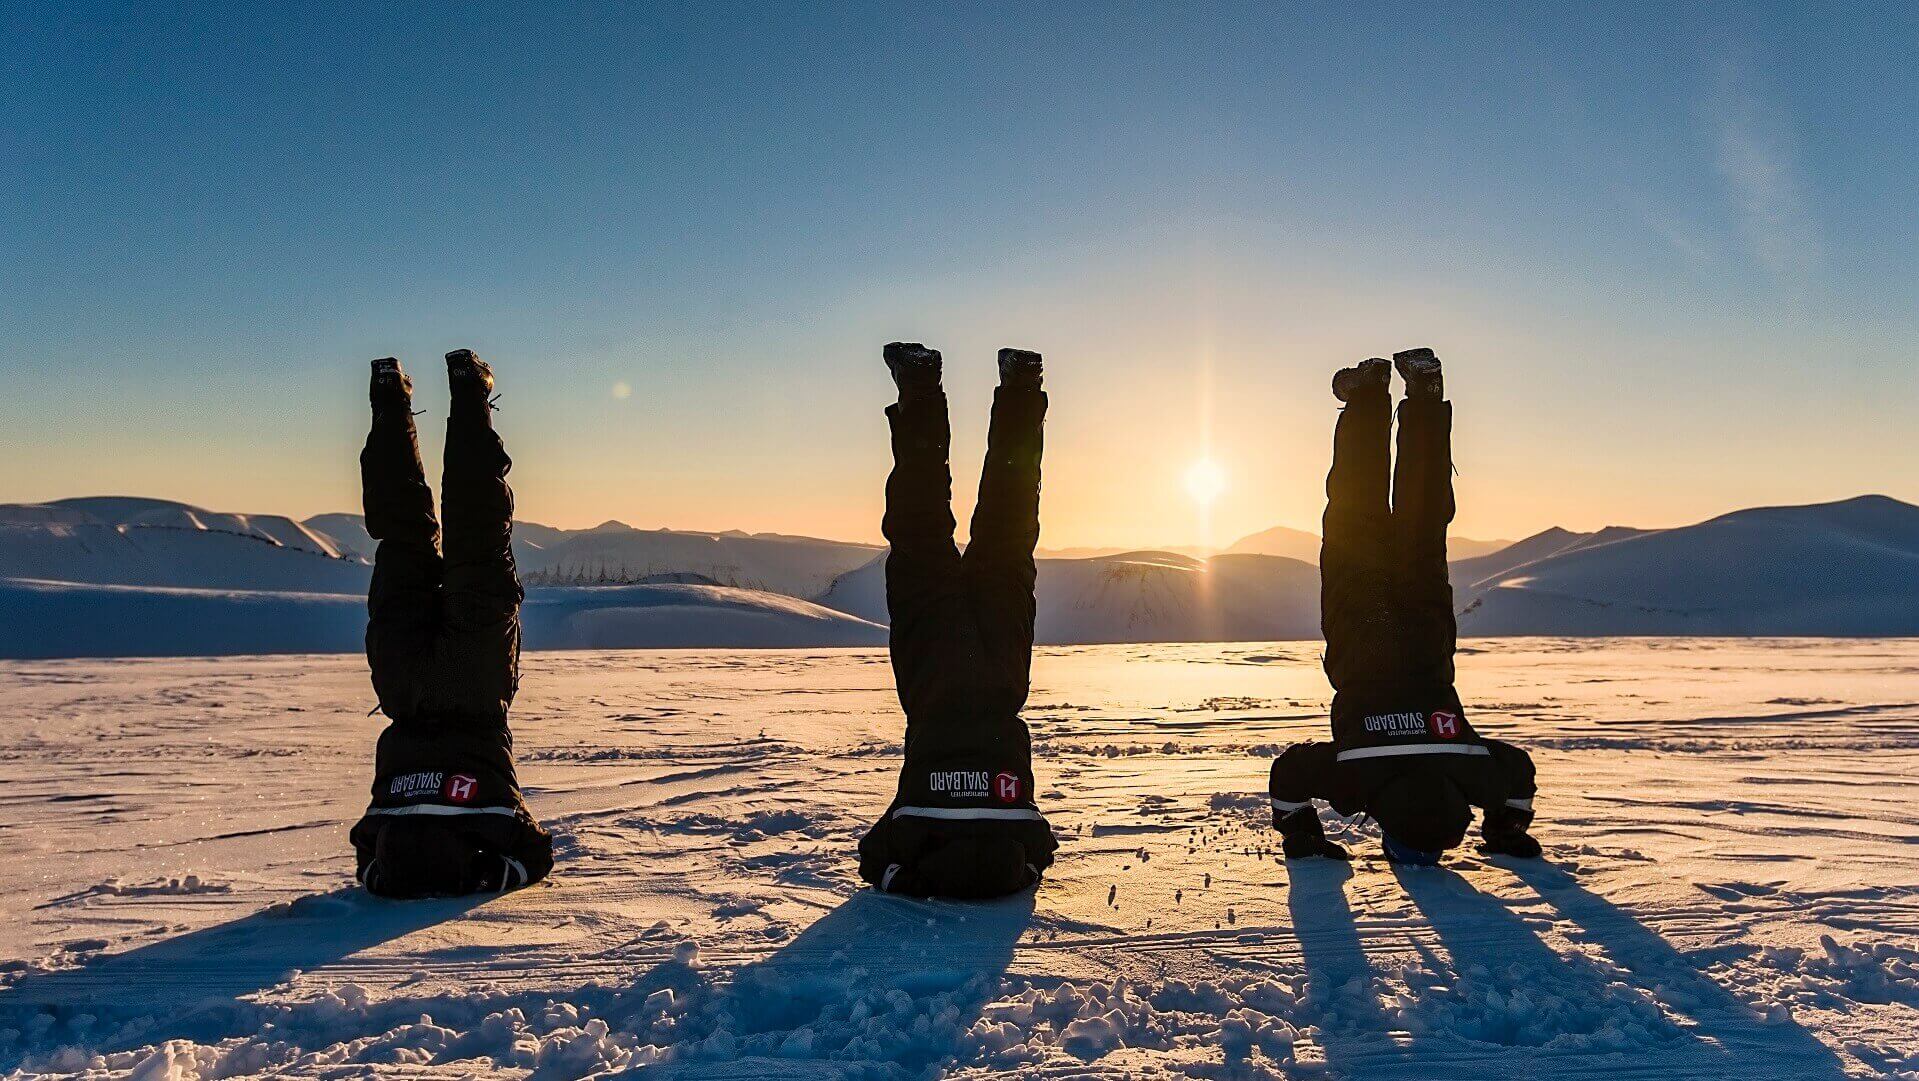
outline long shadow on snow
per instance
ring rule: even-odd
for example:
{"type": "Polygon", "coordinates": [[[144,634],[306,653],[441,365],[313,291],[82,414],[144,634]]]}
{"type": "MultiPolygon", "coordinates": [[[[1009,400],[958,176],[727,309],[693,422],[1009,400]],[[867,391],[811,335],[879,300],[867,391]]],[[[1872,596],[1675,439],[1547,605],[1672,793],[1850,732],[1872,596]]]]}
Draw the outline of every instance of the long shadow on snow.
{"type": "Polygon", "coordinates": [[[1431,1076],[1437,1040],[1454,1044],[1437,1056],[1458,1066],[1469,1058],[1514,1078],[1592,1072],[1615,1077],[1733,1076],[1844,1079],[1840,1061],[1812,1035],[1791,1022],[1768,1022],[1698,970],[1659,936],[1549,864],[1503,862],[1576,926],[1571,933],[1601,947],[1627,978],[1586,957],[1559,955],[1498,897],[1487,896],[1450,869],[1394,867],[1396,877],[1431,924],[1452,960],[1452,976],[1431,987],[1412,986],[1390,1012],[1383,1006],[1345,886],[1354,875],[1347,864],[1298,860],[1288,864],[1291,915],[1309,979],[1307,1000],[1332,1066],[1343,1074],[1376,1078],[1431,1076]]]}
{"type": "Polygon", "coordinates": [[[75,1044],[105,1054],[181,1038],[207,1042],[258,1030],[259,1009],[241,1001],[242,997],[281,984],[291,970],[319,969],[367,949],[460,916],[488,898],[476,897],[406,902],[379,901],[355,886],[278,905],[230,922],[90,960],[80,968],[25,976],[0,991],[0,1074],[19,1067],[25,1056],[75,1044]]]}
{"type": "Polygon", "coordinates": [[[1466,1040],[1489,1046],[1506,1070],[1522,1075],[1553,1076],[1599,1065],[1612,1077],[1725,1076],[1843,1078],[1845,1073],[1830,1051],[1796,1024],[1763,1022],[1658,936],[1615,907],[1578,887],[1566,872],[1532,860],[1501,863],[1514,870],[1576,925],[1572,935],[1600,946],[1625,975],[1583,954],[1562,954],[1549,947],[1503,899],[1482,893],[1463,877],[1448,869],[1394,866],[1395,875],[1433,927],[1452,959],[1452,987],[1422,996],[1418,1037],[1466,1040]]]}
{"type": "Polygon", "coordinates": [[[1307,1001],[1324,1042],[1329,1064],[1352,1076],[1367,1076],[1382,1065],[1408,1060],[1404,1048],[1382,1041],[1391,1028],[1374,988],[1374,970],[1366,955],[1344,885],[1355,876],[1348,862],[1328,860],[1292,860],[1287,863],[1290,917],[1301,948],[1308,978],[1307,1001]]]}
{"type": "MultiPolygon", "coordinates": [[[[1835,1053],[1807,1030],[1788,1020],[1761,1019],[1753,1008],[1703,972],[1661,936],[1617,906],[1581,886],[1571,874],[1548,863],[1536,861],[1500,861],[1500,865],[1515,874],[1571,924],[1569,936],[1602,948],[1613,964],[1629,973],[1640,987],[1652,990],[1667,1007],[1689,1019],[1700,1042],[1693,1043],[1715,1072],[1746,1077],[1788,1077],[1796,1079],[1844,1079],[1846,1073],[1835,1053]]],[[[1487,900],[1504,913],[1505,906],[1487,900]]]]}
{"type": "MultiPolygon", "coordinates": [[[[919,901],[862,890],[773,954],[718,980],[674,962],[660,964],[621,987],[486,995],[469,1002],[458,996],[392,997],[351,1023],[355,1036],[376,1036],[427,1013],[457,1029],[474,1027],[486,1015],[516,1006],[536,1018],[555,997],[570,997],[588,1015],[678,1052],[678,1058],[651,1068],[684,1075],[799,1077],[861,1063],[873,1073],[923,1076],[949,1056],[998,987],[1034,909],[1032,892],[987,905],[919,901]],[[664,988],[684,997],[683,1011],[664,1016],[651,997],[664,988]]],[[[343,1037],[327,1009],[259,1007],[243,997],[282,984],[290,971],[323,969],[356,953],[464,914],[486,898],[386,903],[355,887],[308,897],[217,926],[93,960],[79,969],[27,976],[0,992],[0,1074],[70,1045],[105,1055],[183,1039],[206,1045],[271,1029],[297,1046],[324,1046],[343,1037]]],[[[443,1059],[498,1055],[497,1041],[476,1032],[442,1050],[443,1059]]],[[[591,1058],[551,1063],[540,1076],[567,1076],[594,1065],[591,1058]]]]}
{"type": "Polygon", "coordinates": [[[863,889],[767,958],[742,968],[708,1002],[695,1005],[688,1035],[734,1034],[735,1041],[706,1041],[663,1068],[668,1076],[787,1077],[837,1072],[856,1066],[883,1074],[925,1075],[950,1056],[996,991],[1035,909],[1033,891],[990,903],[924,902],[863,889]]]}

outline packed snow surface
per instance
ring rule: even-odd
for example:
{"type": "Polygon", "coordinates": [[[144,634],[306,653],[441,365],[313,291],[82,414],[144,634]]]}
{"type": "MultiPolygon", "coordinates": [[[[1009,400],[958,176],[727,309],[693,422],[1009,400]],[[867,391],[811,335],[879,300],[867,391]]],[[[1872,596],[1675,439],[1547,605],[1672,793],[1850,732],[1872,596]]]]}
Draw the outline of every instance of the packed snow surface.
{"type": "Polygon", "coordinates": [[[1538,1077],[1806,1079],[1919,1073],[1919,641],[1498,639],[1468,642],[1460,677],[1479,727],[1530,747],[1541,765],[1541,863],[1454,855],[1442,869],[1393,870],[1368,824],[1326,820],[1362,856],[1353,866],[1279,861],[1262,790],[1276,748],[1325,731],[1326,690],[1313,644],[1107,646],[1040,651],[1031,708],[1042,804],[1064,839],[1060,862],[1037,893],[992,904],[929,903],[872,894],[857,883],[852,849],[891,794],[902,728],[883,651],[537,653],[528,655],[515,732],[530,802],[558,833],[560,866],[546,885],[502,897],[403,904],[373,900],[352,886],[344,833],[363,806],[376,728],[363,663],[349,655],[0,663],[0,824],[12,859],[0,900],[0,1075],[584,1078],[636,1071],[683,1077],[1538,1077]]]}

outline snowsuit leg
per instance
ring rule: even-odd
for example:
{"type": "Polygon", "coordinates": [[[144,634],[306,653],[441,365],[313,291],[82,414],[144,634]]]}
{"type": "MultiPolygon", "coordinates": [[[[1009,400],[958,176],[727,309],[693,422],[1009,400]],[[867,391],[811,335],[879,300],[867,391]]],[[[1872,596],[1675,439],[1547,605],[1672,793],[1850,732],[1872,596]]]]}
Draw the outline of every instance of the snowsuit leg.
{"type": "MultiPolygon", "coordinates": [[[[963,589],[961,556],[954,541],[955,521],[951,512],[950,425],[943,393],[887,408],[895,464],[888,478],[882,531],[890,546],[885,567],[889,623],[889,652],[901,705],[909,718],[945,716],[964,710],[967,678],[980,651],[963,589]]],[[[909,724],[907,754],[912,754],[913,726],[909,724]]]]}
{"type": "Polygon", "coordinates": [[[1347,404],[1336,423],[1333,458],[1326,484],[1328,503],[1324,514],[1320,568],[1322,584],[1321,619],[1326,646],[1324,666],[1337,696],[1369,696],[1379,684],[1393,682],[1394,673],[1388,670],[1398,652],[1391,589],[1393,574],[1392,514],[1389,502],[1391,402],[1383,387],[1347,404]]]}
{"type": "Polygon", "coordinates": [[[369,618],[366,649],[372,680],[381,709],[390,719],[409,720],[417,715],[427,690],[425,677],[439,630],[443,563],[438,547],[440,528],[434,512],[433,497],[425,479],[413,417],[402,404],[377,409],[360,459],[365,523],[370,535],[378,542],[368,598],[369,618]]]}
{"type": "Polygon", "coordinates": [[[1517,746],[1501,740],[1487,739],[1483,741],[1491,753],[1494,773],[1501,789],[1496,803],[1489,797],[1482,806],[1490,820],[1501,811],[1507,819],[1523,818],[1518,827],[1523,829],[1531,823],[1533,812],[1533,800],[1537,792],[1536,768],[1528,752],[1517,746]]]}
{"type": "Polygon", "coordinates": [[[1314,799],[1325,801],[1344,813],[1351,814],[1361,809],[1352,805],[1352,796],[1335,761],[1336,747],[1332,742],[1306,741],[1291,745],[1275,760],[1271,769],[1269,791],[1276,820],[1303,808],[1309,808],[1314,799]]]}
{"type": "Polygon", "coordinates": [[[1457,627],[1447,563],[1447,530],[1455,514],[1450,436],[1452,416],[1450,401],[1408,398],[1400,405],[1393,493],[1394,588],[1398,646],[1403,659],[1402,679],[1412,688],[1448,689],[1454,682],[1457,627]]]}
{"type": "Polygon", "coordinates": [[[1000,387],[996,391],[989,430],[987,454],[963,566],[981,637],[985,701],[982,708],[1014,715],[1023,709],[1028,695],[1036,613],[1035,590],[1037,571],[1034,554],[1040,532],[1039,511],[1046,395],[1037,388],[1000,387]]]}
{"type": "Polygon", "coordinates": [[[446,712],[504,729],[519,677],[521,589],[510,541],[514,498],[506,477],[512,463],[491,423],[491,412],[484,402],[456,402],[448,423],[442,486],[444,528],[444,619],[435,666],[437,704],[446,712]]]}

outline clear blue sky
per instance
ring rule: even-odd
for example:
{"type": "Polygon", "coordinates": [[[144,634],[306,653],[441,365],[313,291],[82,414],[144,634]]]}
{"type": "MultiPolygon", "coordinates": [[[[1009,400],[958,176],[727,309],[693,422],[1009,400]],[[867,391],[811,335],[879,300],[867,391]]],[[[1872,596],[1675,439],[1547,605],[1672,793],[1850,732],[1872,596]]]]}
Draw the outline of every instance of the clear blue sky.
{"type": "Polygon", "coordinates": [[[355,507],[366,359],[395,352],[415,370],[425,408],[441,409],[440,352],[468,344],[497,363],[523,517],[875,537],[885,451],[880,343],[911,337],[947,350],[963,508],[969,502],[997,345],[1040,348],[1051,364],[1046,544],[1171,544],[1316,521],[1333,409],[1325,382],[1333,366],[1422,343],[1442,351],[1458,406],[1461,533],[1513,536],[1548,525],[1675,524],[1746,505],[1883,493],[1919,500],[1919,266],[1918,17],[1749,6],[1586,7],[1543,16],[1496,8],[1124,5],[801,9],[796,5],[359,7],[113,8],[23,2],[0,7],[0,253],[0,501],[121,492],[295,515],[355,507]],[[1229,476],[1208,521],[1179,482],[1191,462],[1210,455],[1229,476]]]}

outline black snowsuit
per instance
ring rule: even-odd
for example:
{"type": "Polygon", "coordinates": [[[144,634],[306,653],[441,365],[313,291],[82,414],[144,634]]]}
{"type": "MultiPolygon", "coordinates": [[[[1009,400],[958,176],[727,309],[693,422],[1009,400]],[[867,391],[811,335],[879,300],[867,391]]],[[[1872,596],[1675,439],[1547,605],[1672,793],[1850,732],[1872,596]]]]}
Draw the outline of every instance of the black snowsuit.
{"type": "Polygon", "coordinates": [[[390,722],[378,741],[371,805],[351,832],[360,880],[375,894],[401,897],[503,890],[538,882],[552,866],[551,840],[526,809],[516,778],[507,713],[518,684],[521,592],[511,549],[512,492],[505,479],[511,464],[483,401],[457,401],[448,422],[442,489],[445,526],[444,554],[411,414],[403,407],[377,408],[361,461],[366,528],[379,543],[369,593],[367,652],[376,697],[390,722]]]}
{"type": "Polygon", "coordinates": [[[1321,561],[1324,666],[1336,693],[1331,707],[1333,742],[1308,742],[1289,747],[1273,764],[1270,791],[1276,820],[1321,798],[1343,814],[1376,813],[1374,798],[1389,780],[1416,775],[1449,777],[1469,802],[1521,827],[1530,822],[1535,770],[1527,752],[1504,742],[1479,737],[1466,717],[1453,680],[1457,630],[1447,566],[1446,531],[1455,513],[1450,442],[1452,403],[1434,399],[1408,399],[1400,406],[1397,462],[1390,462],[1391,398],[1383,387],[1348,404],[1337,421],[1333,462],[1328,478],[1321,561]]]}
{"type": "Polygon", "coordinates": [[[1035,804],[1029,730],[1020,714],[1029,692],[1035,613],[1034,585],[1045,395],[1041,390],[1000,386],[995,394],[980,492],[964,556],[955,545],[949,460],[950,430],[945,396],[937,393],[888,408],[895,464],[887,484],[883,531],[891,546],[886,565],[891,661],[907,722],[903,766],[894,803],[860,843],[861,877],[881,890],[925,896],[993,897],[1031,887],[1051,864],[1057,843],[1035,804]]]}

